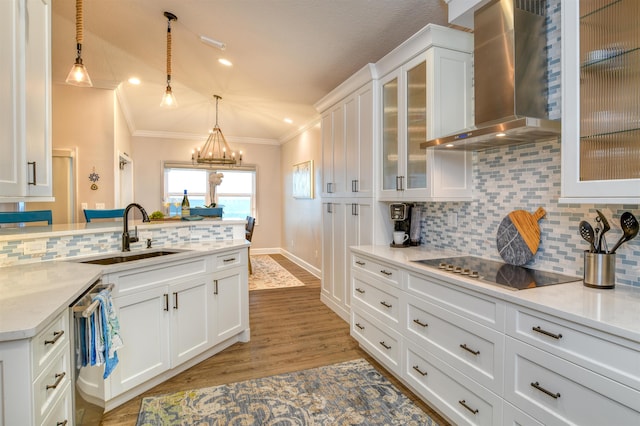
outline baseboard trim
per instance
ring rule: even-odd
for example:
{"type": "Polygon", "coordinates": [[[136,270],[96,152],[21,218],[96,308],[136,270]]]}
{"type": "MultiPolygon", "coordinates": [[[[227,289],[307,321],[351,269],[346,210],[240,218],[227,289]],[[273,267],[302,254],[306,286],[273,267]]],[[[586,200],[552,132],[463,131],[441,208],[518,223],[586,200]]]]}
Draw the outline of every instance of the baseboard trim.
{"type": "Polygon", "coordinates": [[[259,255],[280,254],[284,256],[289,260],[301,267],[316,277],[316,278],[321,279],[321,270],[308,263],[302,259],[287,251],[281,248],[252,248],[250,252],[253,255],[259,255]]]}

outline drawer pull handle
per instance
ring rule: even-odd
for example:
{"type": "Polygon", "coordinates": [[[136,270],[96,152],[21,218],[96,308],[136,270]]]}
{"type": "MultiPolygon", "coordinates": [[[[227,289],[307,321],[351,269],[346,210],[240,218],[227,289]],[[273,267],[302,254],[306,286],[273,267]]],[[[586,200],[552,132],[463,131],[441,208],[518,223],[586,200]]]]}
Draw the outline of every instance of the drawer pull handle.
{"type": "Polygon", "coordinates": [[[236,261],[236,260],[235,256],[234,258],[223,259],[223,263],[227,263],[236,261]]]}
{"type": "Polygon", "coordinates": [[[219,294],[218,281],[216,278],[214,281],[214,295],[218,295],[219,294]]]}
{"type": "Polygon", "coordinates": [[[169,307],[168,294],[166,293],[162,296],[164,296],[164,311],[169,311],[169,307]]]}
{"type": "Polygon", "coordinates": [[[364,294],[365,292],[366,291],[360,288],[356,288],[356,290],[355,288],[356,292],[361,293],[359,294],[364,294]]]}
{"type": "Polygon", "coordinates": [[[428,327],[428,324],[427,323],[423,323],[419,320],[421,319],[414,319],[413,322],[421,326],[422,327],[426,327],[424,328],[428,327]]]}
{"type": "Polygon", "coordinates": [[[68,420],[65,420],[61,422],[57,422],[56,425],[57,426],[66,426],[68,424],[68,420]]]}
{"type": "Polygon", "coordinates": [[[389,304],[385,301],[382,301],[379,303],[383,306],[387,308],[391,308],[392,306],[393,305],[389,304]]]}
{"type": "Polygon", "coordinates": [[[480,354],[480,350],[476,351],[466,346],[468,345],[465,344],[460,344],[460,347],[465,350],[471,353],[476,356],[480,354]]]}
{"type": "Polygon", "coordinates": [[[55,376],[54,376],[56,380],[54,384],[50,385],[46,385],[46,390],[53,389],[57,388],[61,382],[64,378],[66,374],[65,372],[61,372],[63,373],[55,374],[55,376]]]}
{"type": "Polygon", "coordinates": [[[386,349],[388,350],[391,349],[391,346],[387,345],[384,341],[380,341],[382,342],[379,342],[381,346],[382,346],[386,349]]]}
{"type": "Polygon", "coordinates": [[[366,328],[359,323],[355,323],[355,326],[359,328],[360,330],[364,330],[366,328]]]}
{"type": "Polygon", "coordinates": [[[60,330],[62,331],[54,331],[53,334],[53,339],[51,340],[45,340],[44,343],[45,346],[49,344],[55,344],[64,334],[64,330],[60,330]]]}
{"type": "Polygon", "coordinates": [[[178,294],[177,292],[173,292],[174,298],[174,303],[173,310],[178,309],[178,294]]]}
{"type": "Polygon", "coordinates": [[[428,373],[421,370],[418,365],[414,365],[416,366],[413,366],[413,369],[418,372],[421,376],[427,376],[428,373]]]}
{"type": "Polygon", "coordinates": [[[561,339],[562,338],[562,334],[559,333],[557,334],[552,333],[547,331],[543,329],[539,326],[535,326],[537,327],[532,327],[532,330],[545,335],[553,338],[557,340],[561,339]]]}
{"type": "Polygon", "coordinates": [[[389,272],[385,270],[383,270],[379,271],[383,274],[387,276],[391,276],[392,274],[392,272],[389,272]]]}
{"type": "Polygon", "coordinates": [[[365,266],[366,264],[365,262],[357,260],[358,261],[355,261],[356,264],[360,266],[365,266]]]}
{"type": "Polygon", "coordinates": [[[555,399],[559,398],[561,396],[560,393],[554,393],[546,389],[539,384],[539,382],[531,382],[531,386],[537,389],[551,397],[555,399]]]}
{"type": "Polygon", "coordinates": [[[459,404],[460,404],[469,411],[474,414],[476,414],[480,411],[478,409],[474,409],[467,405],[466,400],[459,400],[459,404]]]}

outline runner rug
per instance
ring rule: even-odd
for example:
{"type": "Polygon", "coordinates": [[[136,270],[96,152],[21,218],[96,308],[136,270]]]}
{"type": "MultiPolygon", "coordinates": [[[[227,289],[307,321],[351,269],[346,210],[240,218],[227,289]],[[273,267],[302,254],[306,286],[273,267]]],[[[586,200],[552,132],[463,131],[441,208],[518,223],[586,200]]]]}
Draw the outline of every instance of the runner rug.
{"type": "Polygon", "coordinates": [[[269,289],[287,287],[303,286],[304,284],[272,258],[268,255],[252,255],[251,259],[253,274],[249,274],[249,290],[254,290],[269,289]]]}
{"type": "Polygon", "coordinates": [[[351,361],[302,371],[207,388],[193,390],[143,399],[136,426],[179,425],[358,425],[437,425],[434,421],[411,401],[364,359],[351,361]]]}

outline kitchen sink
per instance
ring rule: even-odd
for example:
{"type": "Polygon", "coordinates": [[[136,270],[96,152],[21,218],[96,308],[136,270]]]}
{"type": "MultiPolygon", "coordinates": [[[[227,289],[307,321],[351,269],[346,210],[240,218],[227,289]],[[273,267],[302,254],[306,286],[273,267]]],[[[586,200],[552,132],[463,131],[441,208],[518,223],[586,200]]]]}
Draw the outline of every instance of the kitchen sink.
{"type": "Polygon", "coordinates": [[[133,254],[123,254],[113,255],[106,257],[96,258],[87,260],[79,261],[82,263],[94,264],[103,265],[110,265],[146,259],[150,258],[175,254],[184,252],[180,250],[158,250],[148,252],[133,254]]]}

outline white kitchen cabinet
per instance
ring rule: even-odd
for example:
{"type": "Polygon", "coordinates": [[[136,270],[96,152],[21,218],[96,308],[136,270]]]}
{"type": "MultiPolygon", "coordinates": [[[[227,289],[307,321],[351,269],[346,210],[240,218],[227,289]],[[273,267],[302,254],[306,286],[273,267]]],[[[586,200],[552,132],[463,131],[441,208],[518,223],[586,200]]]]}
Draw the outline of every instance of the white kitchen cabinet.
{"type": "Polygon", "coordinates": [[[640,150],[637,142],[640,135],[640,104],[638,100],[640,64],[640,30],[637,24],[640,3],[632,1],[603,1],[598,3],[590,2],[562,2],[562,194],[561,203],[640,203],[640,150]]]}
{"type": "Polygon", "coordinates": [[[69,328],[68,312],[65,310],[32,339],[27,339],[7,341],[0,343],[0,425],[40,425],[73,424],[73,415],[71,407],[72,397],[69,328]]]}
{"type": "Polygon", "coordinates": [[[323,203],[322,224],[323,228],[322,249],[322,283],[321,300],[339,315],[348,323],[350,316],[350,305],[351,295],[350,290],[351,270],[348,262],[349,254],[348,248],[353,245],[365,245],[373,243],[374,225],[374,205],[371,199],[355,198],[350,200],[340,199],[330,199],[323,203]]]}
{"type": "Polygon", "coordinates": [[[373,121],[374,105],[374,90],[373,83],[369,82],[331,107],[322,114],[322,197],[373,197],[373,139],[374,125],[373,121]]]}
{"type": "Polygon", "coordinates": [[[49,0],[14,0],[1,2],[0,7],[2,35],[1,39],[2,51],[8,53],[0,66],[0,73],[4,76],[0,90],[3,94],[0,101],[0,173],[0,202],[49,200],[52,195],[51,92],[51,64],[50,50],[51,22],[51,6],[49,0]]]}
{"type": "Polygon", "coordinates": [[[381,171],[379,177],[378,194],[379,200],[392,201],[467,200],[472,196],[471,152],[446,151],[420,148],[420,144],[430,139],[457,131],[471,125],[472,75],[471,53],[442,47],[426,46],[425,51],[405,62],[379,80],[381,99],[379,109],[381,133],[381,146],[378,164],[381,171]]]}
{"type": "Polygon", "coordinates": [[[104,402],[107,411],[202,360],[213,355],[236,341],[247,341],[249,337],[247,250],[243,248],[190,258],[180,261],[172,261],[105,274],[102,281],[114,284],[113,301],[119,317],[123,347],[118,350],[119,363],[107,380],[102,380],[103,369],[95,367],[81,369],[79,383],[84,393],[104,402]]]}

